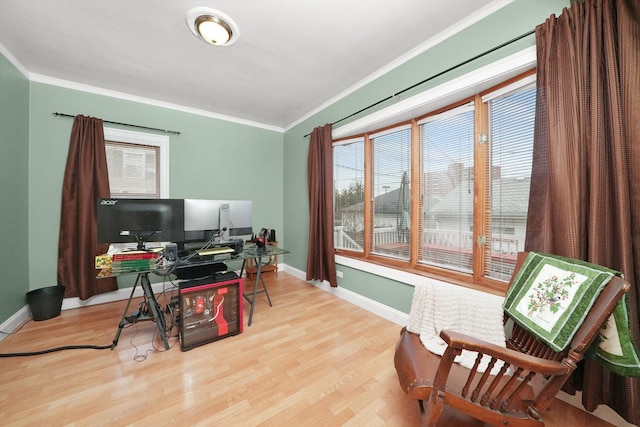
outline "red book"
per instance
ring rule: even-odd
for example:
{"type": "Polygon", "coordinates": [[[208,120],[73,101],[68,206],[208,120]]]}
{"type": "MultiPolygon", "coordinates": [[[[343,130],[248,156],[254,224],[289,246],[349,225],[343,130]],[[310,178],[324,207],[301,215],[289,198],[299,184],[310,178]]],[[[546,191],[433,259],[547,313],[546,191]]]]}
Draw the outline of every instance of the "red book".
{"type": "Polygon", "coordinates": [[[156,259],[159,257],[159,253],[146,252],[142,251],[132,251],[130,252],[126,252],[114,254],[112,258],[113,261],[142,260],[156,259]]]}

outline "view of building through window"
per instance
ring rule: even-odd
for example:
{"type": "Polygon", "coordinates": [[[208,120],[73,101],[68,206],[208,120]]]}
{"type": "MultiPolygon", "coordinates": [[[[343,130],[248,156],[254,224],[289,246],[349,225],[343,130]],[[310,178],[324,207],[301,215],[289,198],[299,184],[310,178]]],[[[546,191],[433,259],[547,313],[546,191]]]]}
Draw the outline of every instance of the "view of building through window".
{"type": "Polygon", "coordinates": [[[474,107],[473,104],[458,107],[441,114],[429,117],[420,123],[420,135],[422,155],[423,181],[421,190],[423,222],[422,231],[422,250],[419,258],[421,263],[452,269],[463,272],[471,273],[473,261],[472,257],[474,225],[474,107]]]}
{"type": "Polygon", "coordinates": [[[357,139],[344,142],[334,147],[334,239],[336,247],[363,253],[364,240],[364,138],[357,139]]]}
{"type": "Polygon", "coordinates": [[[371,234],[371,253],[396,258],[408,260],[409,256],[411,200],[410,193],[411,184],[410,180],[411,162],[411,129],[408,125],[400,128],[395,128],[380,134],[375,134],[370,136],[373,149],[373,228],[371,234]]]}
{"type": "Polygon", "coordinates": [[[405,260],[409,267],[429,272],[433,268],[501,281],[507,281],[512,273],[517,252],[524,250],[532,154],[535,107],[535,85],[530,77],[527,81],[504,87],[465,104],[459,105],[394,128],[337,142],[334,146],[334,187],[335,247],[344,255],[354,252],[381,260],[405,260]],[[412,159],[411,152],[420,152],[420,159],[412,159]],[[420,183],[411,182],[411,176],[420,176],[420,183]],[[419,215],[412,216],[412,209],[418,209],[419,215]],[[365,159],[365,152],[371,152],[371,159],[365,159]],[[419,144],[419,150],[412,150],[413,144],[419,144]],[[474,262],[479,256],[483,263],[474,262]],[[412,246],[413,239],[420,243],[412,246]],[[412,168],[420,169],[417,175],[412,168]],[[482,271],[476,270],[481,263],[482,271]]]}

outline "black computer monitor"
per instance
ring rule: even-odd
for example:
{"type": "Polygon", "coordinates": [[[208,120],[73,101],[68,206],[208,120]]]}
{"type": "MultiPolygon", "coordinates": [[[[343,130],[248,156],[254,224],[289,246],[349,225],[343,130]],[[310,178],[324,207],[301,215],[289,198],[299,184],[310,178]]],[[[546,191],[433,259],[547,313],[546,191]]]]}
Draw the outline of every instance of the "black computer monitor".
{"type": "Polygon", "coordinates": [[[117,198],[100,198],[97,203],[98,243],[137,243],[137,249],[145,249],[145,242],[182,242],[184,238],[184,199],[139,199],[117,198]]]}

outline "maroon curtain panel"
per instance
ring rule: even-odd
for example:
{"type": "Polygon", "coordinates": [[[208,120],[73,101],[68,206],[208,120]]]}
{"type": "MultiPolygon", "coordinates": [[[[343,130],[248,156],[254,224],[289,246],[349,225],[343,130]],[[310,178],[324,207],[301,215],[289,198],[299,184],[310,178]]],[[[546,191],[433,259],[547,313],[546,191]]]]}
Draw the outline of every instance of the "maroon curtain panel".
{"type": "Polygon", "coordinates": [[[309,208],[310,223],[309,228],[309,239],[306,274],[306,280],[327,280],[332,287],[337,287],[333,228],[334,224],[333,209],[333,172],[332,125],[328,124],[322,127],[315,128],[311,134],[309,147],[307,168],[308,176],[309,208]]]}
{"type": "MultiPolygon", "coordinates": [[[[633,287],[629,293],[631,305],[631,326],[636,344],[640,344],[638,297],[640,271],[640,108],[640,2],[636,0],[589,0],[574,3],[558,17],[553,16],[536,28],[537,58],[537,103],[530,199],[525,249],[561,255],[585,260],[621,271],[633,287]]],[[[640,378],[623,377],[612,374],[591,360],[587,360],[566,385],[566,391],[583,390],[582,400],[587,411],[595,410],[599,404],[607,404],[632,424],[640,425],[640,378]]]]}
{"type": "Polygon", "coordinates": [[[62,191],[62,200],[58,255],[58,284],[66,286],[65,297],[78,297],[83,301],[94,295],[117,290],[117,282],[114,278],[96,279],[95,256],[107,251],[107,245],[98,245],[97,237],[96,201],[98,197],[109,197],[110,195],[102,119],[80,116],[75,117],[71,135],[62,191]]]}

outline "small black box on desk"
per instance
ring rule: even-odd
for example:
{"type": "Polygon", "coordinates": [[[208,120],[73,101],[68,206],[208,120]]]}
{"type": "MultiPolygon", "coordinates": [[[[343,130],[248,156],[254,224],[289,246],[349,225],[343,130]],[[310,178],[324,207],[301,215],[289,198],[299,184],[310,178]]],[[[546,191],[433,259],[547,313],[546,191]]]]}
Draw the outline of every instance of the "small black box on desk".
{"type": "Polygon", "coordinates": [[[223,262],[219,261],[217,262],[211,262],[205,261],[201,262],[195,261],[191,261],[186,263],[179,263],[175,268],[173,274],[179,279],[186,280],[207,278],[211,278],[218,273],[223,273],[227,271],[227,265],[223,262]]]}

